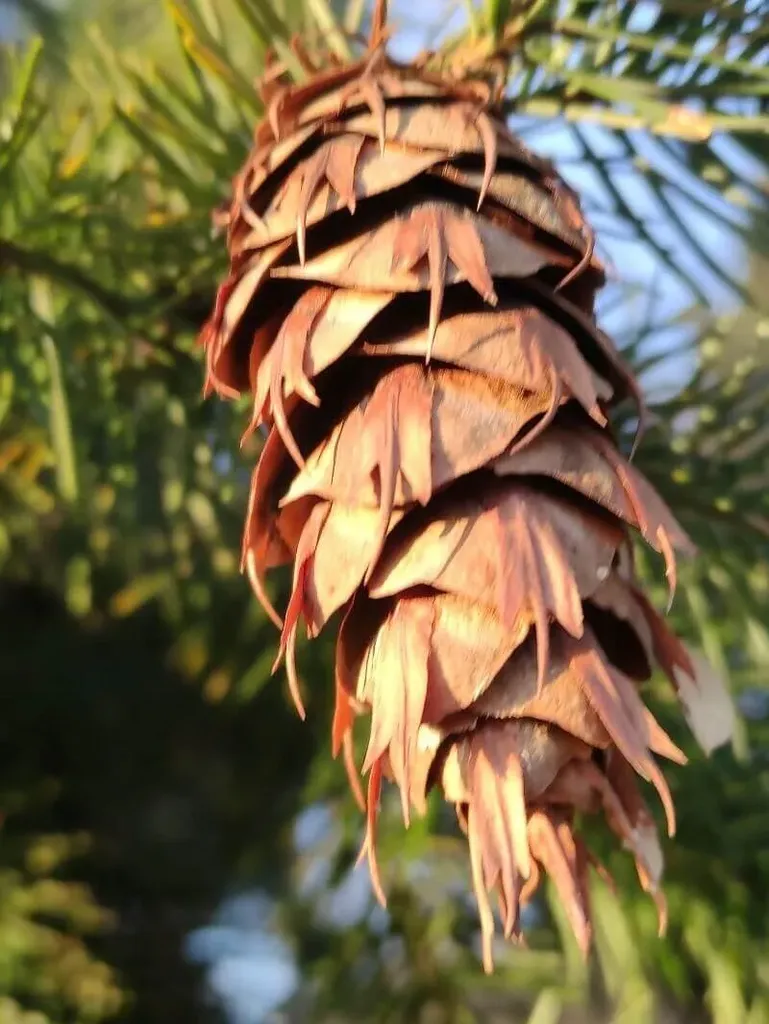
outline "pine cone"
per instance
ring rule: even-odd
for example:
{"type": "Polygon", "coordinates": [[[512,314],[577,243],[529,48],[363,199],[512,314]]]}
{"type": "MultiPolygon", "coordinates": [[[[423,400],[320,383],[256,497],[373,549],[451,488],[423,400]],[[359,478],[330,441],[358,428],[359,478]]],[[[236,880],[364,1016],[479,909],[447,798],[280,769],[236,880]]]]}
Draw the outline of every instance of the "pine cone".
{"type": "MultiPolygon", "coordinates": [[[[252,430],[263,424],[270,428],[254,474],[243,545],[243,565],[261,602],[278,625],[293,698],[303,716],[293,650],[301,619],[313,638],[338,611],[344,615],[337,642],[333,753],[344,750],[353,785],[359,789],[350,740],[356,715],[370,715],[366,840],[373,880],[383,900],[375,858],[375,828],[383,776],[399,786],[405,823],[435,786],[454,804],[467,839],[484,940],[484,964],[490,969],[494,926],[489,894],[496,890],[506,936],[520,938],[519,907],[534,893],[543,870],[553,877],[583,949],[591,937],[586,872],[593,859],[574,826],[576,812],[601,813],[634,857],[641,882],[665,912],[659,886],[661,856],[653,821],[636,784],[637,774],[658,789],[672,835],[674,807],[655,755],[683,763],[684,756],[643,705],[638,688],[658,664],[673,682],[693,670],[689,656],[645,598],[634,575],[630,536],[635,530],[664,557],[671,588],[675,585],[675,551],[690,544],[662,501],[618,449],[607,418],[614,404],[629,399],[644,413],[637,385],[609,338],[596,327],[593,299],[604,278],[576,197],[554,170],[509,132],[489,87],[448,80],[390,61],[378,41],[363,61],[317,74],[306,85],[290,86],[270,75],[263,88],[268,117],[256,130],[254,148],[236,181],[227,223],[231,269],[204,333],[208,387],[225,396],[253,394],[252,430]],[[283,619],[270,605],[263,583],[268,569],[293,562],[293,590],[283,619]]],[[[696,687],[687,684],[682,700],[696,700],[696,687]]]]}

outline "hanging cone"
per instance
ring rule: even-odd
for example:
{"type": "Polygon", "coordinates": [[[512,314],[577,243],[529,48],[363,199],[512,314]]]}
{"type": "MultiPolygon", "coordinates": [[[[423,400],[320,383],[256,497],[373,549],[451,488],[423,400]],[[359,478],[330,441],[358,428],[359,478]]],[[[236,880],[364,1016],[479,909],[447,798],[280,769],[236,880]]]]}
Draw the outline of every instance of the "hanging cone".
{"type": "Polygon", "coordinates": [[[659,842],[636,779],[649,781],[661,798],[671,835],[675,825],[672,799],[656,758],[686,760],[642,703],[639,688],[658,664],[677,686],[684,678],[687,708],[697,701],[693,663],[638,589],[629,550],[633,530],[664,556],[671,588],[675,586],[675,553],[691,546],[664,503],[617,449],[608,422],[613,403],[631,399],[643,423],[643,404],[632,375],[594,320],[594,296],[605,278],[576,197],[553,169],[510,134],[486,85],[445,80],[386,58],[381,25],[365,58],[292,87],[271,77],[263,92],[268,113],[235,186],[227,223],[231,267],[204,333],[209,391],[254,397],[249,431],[261,426],[269,433],[254,475],[243,546],[243,565],[279,628],[293,695],[303,714],[293,648],[301,622],[314,637],[337,611],[344,616],[337,642],[334,752],[344,749],[350,771],[354,719],[369,716],[370,736],[362,770],[368,777],[366,850],[378,892],[382,892],[375,856],[375,829],[383,777],[399,786],[405,821],[436,788],[453,804],[468,838],[472,875],[481,915],[485,965],[490,968],[494,921],[489,895],[496,892],[504,934],[520,938],[520,905],[531,897],[543,872],[552,875],[582,948],[591,941],[587,873],[592,858],[574,825],[576,812],[602,814],[635,860],[642,885],[655,897],[664,923],[659,842]],[[282,564],[293,564],[293,592],[282,615],[268,604],[265,574],[282,564]]]}

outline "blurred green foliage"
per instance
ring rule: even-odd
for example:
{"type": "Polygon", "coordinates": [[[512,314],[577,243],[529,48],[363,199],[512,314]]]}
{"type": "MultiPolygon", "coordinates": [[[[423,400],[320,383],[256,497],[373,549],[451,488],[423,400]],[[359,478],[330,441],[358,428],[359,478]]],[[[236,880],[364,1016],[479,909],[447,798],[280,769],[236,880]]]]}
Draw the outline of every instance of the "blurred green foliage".
{"type": "MultiPolygon", "coordinates": [[[[310,722],[295,721],[279,678],[268,685],[276,639],[238,572],[239,534],[255,447],[238,450],[242,409],[202,400],[197,336],[225,258],[210,218],[248,146],[259,103],[253,82],[270,45],[298,77],[303,73],[289,42],[297,31],[308,49],[353,53],[369,9],[357,0],[181,0],[98,4],[75,0],[59,13],[38,2],[22,5],[34,37],[0,54],[0,678],[3,688],[0,859],[0,1024],[83,1024],[112,1018],[144,1024],[221,1020],[197,968],[184,958],[184,937],[211,919],[225,894],[257,887],[275,900],[269,926],[295,954],[302,981],[279,1020],[333,1022],[655,1021],[769,1022],[769,565],[769,460],[766,266],[769,139],[766,3],[476,2],[444,32],[442,54],[455,66],[481,68],[509,43],[510,110],[527,130],[558,115],[573,144],[570,160],[593,177],[586,201],[599,229],[652,261],[665,281],[675,280],[688,311],[675,310],[619,271],[606,306],[642,379],[666,383],[652,394],[651,426],[637,457],[700,546],[700,559],[683,568],[673,612],[676,624],[705,653],[750,713],[737,729],[734,747],[707,760],[696,754],[662,692],[654,694],[660,715],[693,756],[688,768],[670,773],[680,815],[679,835],[667,846],[670,929],[664,941],[621,856],[608,854],[620,894],[596,884],[597,952],[583,965],[556,907],[536,906],[528,950],[500,951],[494,978],[479,974],[463,849],[437,806],[404,837],[395,808],[384,807],[381,857],[392,894],[388,916],[371,907],[341,913],[361,830],[340,769],[329,757],[330,653],[322,643],[301,651],[310,722]],[[324,805],[330,823],[322,837],[297,853],[292,829],[303,808],[324,805]],[[697,225],[705,222],[751,254],[743,269],[704,247],[697,225]],[[713,309],[706,274],[733,295],[733,313],[713,309]],[[646,192],[646,213],[622,184],[629,176],[646,192]]],[[[661,605],[666,600],[657,564],[639,553],[661,605]]]]}

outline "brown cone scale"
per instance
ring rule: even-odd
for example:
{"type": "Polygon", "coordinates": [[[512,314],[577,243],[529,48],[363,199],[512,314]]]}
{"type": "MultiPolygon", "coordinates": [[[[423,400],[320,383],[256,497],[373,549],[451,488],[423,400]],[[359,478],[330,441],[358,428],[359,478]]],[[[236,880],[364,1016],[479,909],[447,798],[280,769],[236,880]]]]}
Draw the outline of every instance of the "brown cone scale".
{"type": "Polygon", "coordinates": [[[254,149],[236,181],[227,225],[231,267],[204,333],[208,389],[229,397],[248,391],[254,399],[251,424],[269,432],[253,480],[243,545],[243,567],[279,627],[292,691],[303,714],[293,648],[301,624],[315,637],[339,611],[333,741],[359,789],[350,733],[358,716],[368,717],[366,851],[377,891],[384,898],[374,851],[381,781],[388,777],[400,788],[405,822],[435,788],[454,806],[469,845],[471,872],[480,910],[485,964],[490,969],[496,894],[504,935],[520,940],[520,910],[545,872],[552,876],[582,948],[591,943],[588,868],[596,864],[574,824],[577,813],[602,814],[636,862],[640,883],[655,897],[664,924],[660,845],[637,778],[652,784],[662,800],[670,833],[675,829],[671,795],[656,759],[686,760],[645,707],[638,688],[658,665],[674,683],[695,673],[690,658],[642,594],[633,574],[630,540],[633,530],[664,556],[671,589],[675,584],[675,552],[691,546],[660,497],[617,449],[609,424],[612,404],[630,398],[644,412],[637,386],[613,344],[596,326],[592,304],[604,277],[577,199],[552,168],[509,133],[486,85],[450,81],[389,61],[378,37],[363,62],[323,72],[299,87],[272,77],[264,88],[267,116],[256,130],[254,149]],[[272,568],[293,563],[293,592],[281,616],[268,603],[263,580],[272,568]]]}

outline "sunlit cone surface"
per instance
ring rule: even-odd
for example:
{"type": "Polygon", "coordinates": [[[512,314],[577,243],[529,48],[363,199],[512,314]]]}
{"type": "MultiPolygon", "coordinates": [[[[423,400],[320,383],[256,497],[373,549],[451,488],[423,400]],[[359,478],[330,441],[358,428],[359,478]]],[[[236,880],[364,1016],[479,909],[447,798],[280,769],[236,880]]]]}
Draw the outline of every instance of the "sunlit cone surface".
{"type": "MultiPolygon", "coordinates": [[[[504,933],[520,938],[520,908],[548,872],[559,890],[580,945],[588,948],[591,932],[586,875],[592,858],[574,824],[577,813],[601,813],[635,859],[640,882],[654,897],[664,922],[660,846],[637,777],[656,787],[672,834],[675,810],[657,758],[685,759],[644,705],[638,690],[657,664],[675,682],[695,673],[685,650],[652,608],[634,577],[630,540],[633,530],[664,556],[671,588],[675,585],[675,551],[689,545],[666,506],[618,449],[608,421],[614,403],[641,400],[629,370],[594,320],[594,297],[604,278],[576,197],[550,166],[509,133],[487,86],[449,81],[391,62],[376,42],[362,62],[318,73],[299,87],[269,76],[263,88],[268,117],[257,127],[254,149],[236,181],[227,225],[231,268],[204,333],[209,388],[225,396],[253,395],[251,430],[264,425],[269,433],[253,478],[242,561],[258,596],[278,624],[292,692],[303,715],[293,649],[300,624],[314,637],[338,614],[333,751],[343,751],[355,785],[351,730],[357,715],[368,718],[366,849],[376,889],[375,829],[383,777],[399,786],[406,823],[435,787],[454,805],[467,841],[482,925],[485,965],[490,967],[496,895],[504,933]],[[282,619],[270,605],[263,586],[269,569],[293,562],[293,591],[282,619]]],[[[698,701],[697,686],[686,681],[685,702],[698,701]]]]}

